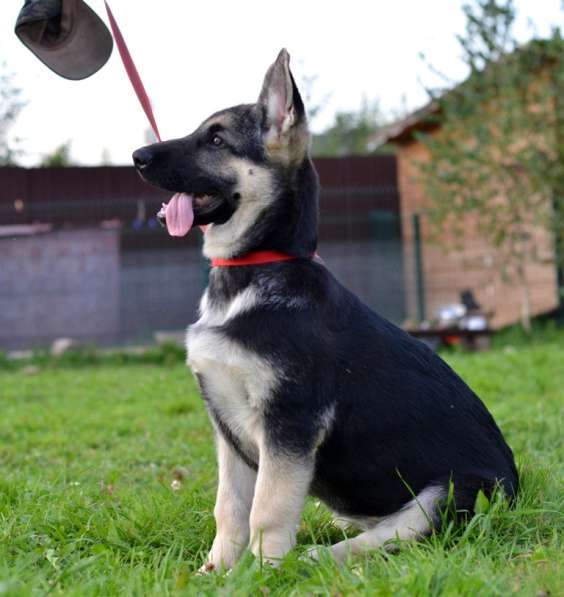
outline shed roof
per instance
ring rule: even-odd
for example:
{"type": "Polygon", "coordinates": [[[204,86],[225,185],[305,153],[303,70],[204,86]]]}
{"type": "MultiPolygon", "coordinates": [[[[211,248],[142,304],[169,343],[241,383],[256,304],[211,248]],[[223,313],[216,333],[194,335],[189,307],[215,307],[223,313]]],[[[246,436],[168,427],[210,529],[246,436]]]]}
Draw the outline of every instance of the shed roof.
{"type": "Polygon", "coordinates": [[[412,141],[414,131],[428,131],[440,126],[437,116],[440,109],[438,100],[434,100],[405,117],[379,130],[370,140],[370,146],[375,149],[389,143],[396,143],[400,144],[412,141]]]}

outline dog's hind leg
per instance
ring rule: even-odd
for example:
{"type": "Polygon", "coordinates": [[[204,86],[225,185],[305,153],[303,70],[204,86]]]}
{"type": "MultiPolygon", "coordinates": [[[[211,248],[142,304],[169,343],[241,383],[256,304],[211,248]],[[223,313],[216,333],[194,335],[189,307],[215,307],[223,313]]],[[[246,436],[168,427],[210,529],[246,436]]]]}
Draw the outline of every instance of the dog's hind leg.
{"type": "MultiPolygon", "coordinates": [[[[447,495],[447,490],[443,485],[426,487],[400,510],[383,518],[372,527],[353,538],[342,541],[332,546],[330,551],[336,561],[342,562],[350,555],[361,554],[382,546],[394,540],[406,540],[418,538],[431,532],[438,519],[438,507],[447,495]]],[[[319,548],[313,548],[308,554],[317,560],[319,548]]]]}
{"type": "Polygon", "coordinates": [[[247,465],[227,442],[219,431],[217,437],[217,448],[219,475],[219,481],[214,515],[216,522],[216,536],[206,562],[199,571],[204,572],[230,569],[236,562],[244,549],[248,546],[249,536],[249,517],[253,498],[256,476],[256,472],[247,465]]]}

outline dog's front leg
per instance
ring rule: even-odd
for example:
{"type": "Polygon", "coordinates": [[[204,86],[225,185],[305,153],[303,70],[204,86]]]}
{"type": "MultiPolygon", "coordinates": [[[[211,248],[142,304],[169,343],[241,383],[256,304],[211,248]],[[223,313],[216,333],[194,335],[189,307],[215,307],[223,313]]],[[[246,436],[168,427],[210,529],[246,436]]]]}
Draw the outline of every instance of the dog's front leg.
{"type": "Polygon", "coordinates": [[[214,513],[216,524],[216,535],[206,562],[201,568],[201,572],[209,572],[215,570],[226,570],[231,569],[249,543],[249,520],[256,478],[256,472],[249,468],[223,437],[221,433],[217,432],[217,448],[219,475],[218,489],[214,513]]]}
{"type": "Polygon", "coordinates": [[[260,450],[259,468],[250,518],[250,546],[254,555],[269,563],[276,565],[295,544],[296,533],[313,473],[313,461],[309,457],[301,458],[294,458],[288,454],[274,450],[265,444],[260,450]]]}

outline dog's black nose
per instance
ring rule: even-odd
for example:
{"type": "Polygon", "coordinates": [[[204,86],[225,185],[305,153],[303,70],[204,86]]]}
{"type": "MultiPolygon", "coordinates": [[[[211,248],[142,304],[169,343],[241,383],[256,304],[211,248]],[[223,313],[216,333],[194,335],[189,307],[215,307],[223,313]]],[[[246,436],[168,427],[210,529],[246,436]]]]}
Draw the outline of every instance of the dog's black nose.
{"type": "Polygon", "coordinates": [[[132,154],[132,158],[135,166],[138,170],[142,170],[148,166],[152,160],[154,156],[153,152],[147,148],[142,148],[137,150],[132,154]]]}

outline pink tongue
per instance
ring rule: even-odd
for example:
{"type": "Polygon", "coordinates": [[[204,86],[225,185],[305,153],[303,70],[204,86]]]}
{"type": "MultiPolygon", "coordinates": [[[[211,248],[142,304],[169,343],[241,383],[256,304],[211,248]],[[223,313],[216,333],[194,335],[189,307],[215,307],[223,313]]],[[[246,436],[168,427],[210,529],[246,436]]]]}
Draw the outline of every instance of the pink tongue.
{"type": "Polygon", "coordinates": [[[182,236],[186,235],[192,226],[194,218],[192,203],[193,197],[185,193],[176,193],[166,205],[162,204],[165,214],[167,230],[171,236],[182,236]]]}

